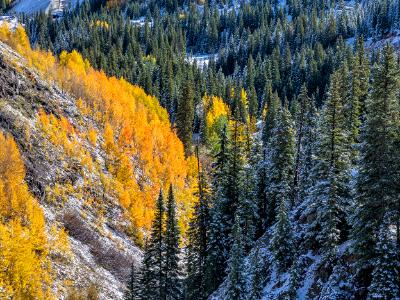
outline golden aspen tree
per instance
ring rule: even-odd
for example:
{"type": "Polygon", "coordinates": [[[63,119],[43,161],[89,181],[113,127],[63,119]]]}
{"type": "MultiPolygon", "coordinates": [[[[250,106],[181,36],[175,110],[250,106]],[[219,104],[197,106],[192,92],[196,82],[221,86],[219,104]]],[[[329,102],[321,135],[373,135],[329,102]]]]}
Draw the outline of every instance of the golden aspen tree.
{"type": "Polygon", "coordinates": [[[43,212],[36,200],[29,192],[26,183],[24,182],[25,170],[17,145],[11,137],[0,132],[0,271],[0,295],[2,299],[52,299],[51,284],[52,280],[50,262],[48,255],[49,250],[48,246],[43,212]]]}

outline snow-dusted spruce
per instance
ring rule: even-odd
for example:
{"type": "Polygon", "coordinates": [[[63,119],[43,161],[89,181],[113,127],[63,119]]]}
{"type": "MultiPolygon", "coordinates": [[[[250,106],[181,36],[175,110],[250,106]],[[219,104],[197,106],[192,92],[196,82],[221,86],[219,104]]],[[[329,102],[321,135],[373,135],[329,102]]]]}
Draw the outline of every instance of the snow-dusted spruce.
{"type": "Polygon", "coordinates": [[[142,276],[141,271],[138,267],[133,264],[132,263],[131,270],[127,283],[127,287],[125,292],[124,295],[124,300],[142,300],[141,296],[142,290],[141,280],[142,276]]]}
{"type": "Polygon", "coordinates": [[[257,225],[257,237],[262,236],[267,228],[267,201],[266,192],[267,170],[266,160],[267,156],[267,150],[269,150],[269,144],[272,134],[272,130],[275,126],[276,122],[276,115],[278,110],[280,106],[280,101],[277,95],[272,93],[272,89],[271,82],[266,83],[266,89],[263,98],[263,102],[267,110],[264,120],[262,130],[262,146],[261,153],[262,157],[259,162],[258,170],[257,191],[257,199],[258,213],[259,219],[257,225]]]}
{"type": "Polygon", "coordinates": [[[398,98],[399,94],[399,69],[393,47],[387,45],[383,51],[381,59],[373,70],[372,90],[366,104],[366,119],[362,134],[362,140],[360,170],[357,179],[357,195],[356,200],[357,204],[352,232],[352,236],[355,241],[354,252],[357,256],[358,273],[360,277],[360,289],[365,290],[367,286],[374,263],[377,258],[382,259],[373,246],[380,237],[376,235],[386,213],[396,216],[397,221],[393,221],[391,225],[395,226],[397,240],[399,240],[399,176],[400,172],[399,155],[399,145],[400,111],[398,98]]]}
{"type": "Polygon", "coordinates": [[[262,298],[263,284],[263,278],[264,276],[263,271],[261,267],[261,257],[259,253],[259,248],[256,248],[255,253],[251,261],[250,273],[250,277],[251,281],[249,294],[248,299],[251,300],[258,300],[262,298]]]}
{"type": "Polygon", "coordinates": [[[164,270],[165,259],[164,255],[165,251],[165,206],[162,192],[161,190],[156,204],[156,208],[151,231],[151,235],[148,242],[146,242],[145,252],[143,260],[143,276],[142,280],[143,292],[142,299],[160,299],[164,296],[165,276],[165,268],[164,270]]]}
{"type": "Polygon", "coordinates": [[[165,279],[165,300],[172,300],[181,299],[182,295],[181,274],[179,265],[179,261],[180,247],[179,249],[180,233],[176,213],[176,204],[173,191],[172,184],[169,189],[166,211],[166,218],[165,241],[165,263],[164,267],[165,279]]]}
{"type": "Polygon", "coordinates": [[[266,150],[266,167],[268,176],[266,182],[267,206],[267,224],[273,224],[276,220],[276,216],[279,206],[282,201],[288,201],[288,205],[292,205],[293,168],[294,164],[295,146],[295,133],[292,118],[287,107],[280,107],[277,114],[277,122],[275,127],[272,131],[272,136],[266,150]]]}
{"type": "Polygon", "coordinates": [[[364,43],[362,38],[357,39],[357,51],[354,56],[352,63],[351,80],[351,95],[345,104],[346,120],[347,124],[346,126],[349,133],[349,144],[351,148],[351,159],[354,166],[357,162],[359,149],[361,122],[365,117],[365,102],[368,94],[369,80],[369,62],[366,56],[364,48],[364,43]]]}
{"type": "Polygon", "coordinates": [[[227,292],[228,299],[239,300],[246,299],[245,280],[244,281],[243,268],[244,253],[243,242],[243,235],[241,225],[240,217],[236,214],[233,230],[233,244],[231,248],[228,264],[228,272],[229,284],[227,292]]]}
{"type": "Polygon", "coordinates": [[[340,75],[337,71],[332,77],[327,100],[323,108],[319,122],[318,135],[316,147],[316,162],[311,175],[316,184],[312,187],[307,202],[308,208],[304,213],[312,216],[306,233],[306,244],[318,248],[322,247],[323,251],[326,255],[335,253],[341,237],[341,232],[347,228],[346,218],[349,205],[349,176],[350,166],[347,133],[345,126],[345,119],[342,100],[340,96],[340,75]]]}
{"type": "Polygon", "coordinates": [[[276,261],[281,271],[283,271],[290,267],[293,261],[293,256],[295,251],[294,246],[294,239],[292,230],[292,226],[288,216],[287,200],[281,198],[277,218],[277,222],[273,234],[270,247],[274,255],[276,261]]]}
{"type": "Polygon", "coordinates": [[[239,204],[236,212],[240,217],[243,233],[243,243],[246,254],[253,246],[256,239],[257,224],[258,218],[257,195],[256,193],[258,165],[261,158],[260,155],[261,147],[257,143],[258,136],[252,133],[252,126],[254,125],[251,120],[244,128],[245,150],[245,162],[243,168],[243,189],[239,200],[239,204]]]}
{"type": "Polygon", "coordinates": [[[377,235],[377,239],[375,248],[376,256],[373,263],[372,282],[368,289],[368,299],[396,299],[400,296],[399,281],[398,282],[399,270],[398,253],[395,242],[395,238],[390,227],[396,215],[390,213],[386,213],[383,219],[377,235]]]}
{"type": "Polygon", "coordinates": [[[235,221],[235,214],[238,213],[243,216],[246,208],[244,202],[248,199],[244,199],[245,193],[245,178],[246,176],[244,168],[246,162],[245,131],[245,127],[238,121],[239,115],[232,121],[233,123],[229,129],[229,144],[228,153],[229,157],[228,162],[226,188],[225,195],[226,203],[225,201],[224,211],[227,229],[226,233],[229,238],[229,248],[233,242],[232,234],[235,221]],[[242,212],[238,212],[239,207],[242,212]]]}
{"type": "Polygon", "coordinates": [[[225,194],[226,193],[228,162],[229,158],[228,151],[229,144],[227,127],[225,126],[221,134],[219,144],[219,151],[216,156],[216,160],[214,165],[213,176],[212,180],[213,184],[212,202],[210,210],[210,230],[209,243],[207,248],[206,267],[206,277],[208,292],[210,293],[216,289],[223,280],[225,276],[226,267],[226,263],[228,259],[229,250],[228,245],[228,237],[225,232],[230,228],[225,215],[225,207],[227,200],[225,194]]]}
{"type": "MultiPolygon", "coordinates": [[[[199,170],[198,181],[198,200],[195,204],[192,218],[190,221],[187,235],[188,239],[188,245],[186,251],[186,267],[187,275],[185,283],[185,297],[189,300],[202,300],[207,299],[208,296],[206,283],[206,260],[209,241],[210,229],[210,225],[209,188],[203,171],[199,170]]],[[[198,160],[198,167],[200,170],[200,163],[198,160]]]]}
{"type": "Polygon", "coordinates": [[[293,195],[293,201],[295,205],[299,205],[302,201],[311,185],[310,175],[313,164],[313,155],[314,143],[316,135],[315,128],[316,130],[316,112],[314,100],[308,96],[307,86],[303,85],[299,95],[295,104],[295,112],[296,138],[296,148],[294,172],[293,195]]]}
{"type": "MultiPolygon", "coordinates": [[[[156,205],[156,209],[151,231],[151,235],[148,241],[146,239],[145,251],[141,273],[141,286],[142,292],[137,297],[141,299],[157,299],[174,300],[183,298],[182,292],[181,275],[179,264],[179,256],[180,250],[179,245],[180,233],[177,221],[175,200],[172,185],[169,189],[167,204],[165,207],[162,191],[161,190],[156,205]]],[[[127,290],[131,290],[129,285],[127,290]]]]}

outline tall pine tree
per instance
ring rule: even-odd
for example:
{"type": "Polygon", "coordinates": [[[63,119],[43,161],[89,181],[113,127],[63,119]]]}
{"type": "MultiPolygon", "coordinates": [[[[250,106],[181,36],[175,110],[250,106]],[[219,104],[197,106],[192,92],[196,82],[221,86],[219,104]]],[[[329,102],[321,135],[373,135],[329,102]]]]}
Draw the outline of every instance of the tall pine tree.
{"type": "MultiPolygon", "coordinates": [[[[198,193],[197,191],[198,200],[195,204],[192,218],[190,221],[188,233],[187,260],[187,274],[185,295],[186,299],[206,299],[208,295],[206,285],[206,260],[209,241],[210,221],[210,214],[208,186],[204,172],[200,168],[199,155],[197,153],[198,166],[198,193]]],[[[196,152],[198,153],[198,147],[196,152]]]]}
{"type": "Polygon", "coordinates": [[[150,238],[146,245],[143,261],[143,298],[148,299],[165,299],[165,267],[164,269],[165,261],[164,257],[165,249],[165,212],[164,201],[162,191],[161,190],[156,204],[154,219],[152,225],[150,238]]]}
{"type": "Polygon", "coordinates": [[[292,195],[294,166],[295,144],[295,133],[292,118],[287,106],[280,108],[277,115],[277,122],[276,126],[272,131],[272,136],[266,152],[266,167],[268,176],[266,182],[267,214],[267,224],[272,225],[276,220],[276,215],[280,204],[282,200],[289,201],[290,206],[292,203],[292,195]]]}
{"type": "Polygon", "coordinates": [[[176,212],[176,204],[173,191],[172,185],[171,184],[169,191],[166,212],[165,246],[165,263],[164,267],[165,281],[165,299],[171,300],[182,299],[182,291],[180,274],[179,267],[179,255],[180,251],[179,244],[180,236],[180,231],[178,227],[176,212]]]}
{"type": "Polygon", "coordinates": [[[233,244],[230,253],[229,258],[228,271],[229,285],[227,289],[227,293],[228,299],[239,300],[246,299],[246,294],[244,277],[243,270],[244,251],[243,246],[243,235],[242,233],[240,217],[237,214],[235,217],[235,222],[233,228],[233,244]]]}
{"type": "Polygon", "coordinates": [[[281,199],[278,212],[277,218],[277,222],[275,226],[272,238],[270,247],[272,251],[280,269],[283,270],[289,268],[293,260],[294,250],[294,240],[291,223],[289,219],[288,213],[287,204],[285,199],[281,199]]]}
{"type": "Polygon", "coordinates": [[[141,280],[142,278],[140,270],[132,263],[131,270],[127,283],[126,289],[124,293],[124,300],[139,300],[141,299],[142,287],[141,280]]]}
{"type": "Polygon", "coordinates": [[[394,213],[398,220],[399,194],[398,180],[400,171],[398,154],[399,126],[399,102],[398,98],[399,88],[399,71],[393,47],[389,45],[383,49],[383,57],[373,71],[372,92],[366,103],[366,119],[362,134],[362,144],[360,156],[360,169],[357,180],[356,210],[354,220],[352,235],[355,241],[354,252],[358,258],[358,278],[361,289],[365,291],[370,278],[376,251],[373,246],[377,238],[375,234],[382,224],[385,213],[394,213]]]}
{"type": "Polygon", "coordinates": [[[312,176],[316,183],[310,192],[306,205],[308,214],[314,214],[315,217],[308,228],[306,236],[311,245],[316,242],[323,247],[325,253],[335,252],[336,247],[338,244],[342,233],[348,230],[346,219],[350,203],[349,184],[350,166],[348,142],[348,134],[346,130],[343,103],[340,93],[340,74],[337,72],[332,75],[331,83],[328,94],[328,98],[323,108],[319,124],[316,154],[316,164],[312,171],[312,176]]]}
{"type": "Polygon", "coordinates": [[[390,219],[390,215],[388,212],[384,217],[377,236],[376,246],[375,247],[376,256],[373,263],[374,268],[372,274],[372,281],[370,286],[368,289],[368,299],[396,299],[400,296],[399,277],[399,264],[394,235],[390,229],[390,225],[394,221],[390,219]]]}
{"type": "Polygon", "coordinates": [[[180,94],[176,116],[176,120],[177,134],[183,143],[185,148],[186,155],[190,155],[192,152],[192,139],[194,116],[194,103],[195,99],[194,88],[193,75],[190,70],[187,74],[187,78],[184,79],[183,86],[182,90],[180,94]]]}

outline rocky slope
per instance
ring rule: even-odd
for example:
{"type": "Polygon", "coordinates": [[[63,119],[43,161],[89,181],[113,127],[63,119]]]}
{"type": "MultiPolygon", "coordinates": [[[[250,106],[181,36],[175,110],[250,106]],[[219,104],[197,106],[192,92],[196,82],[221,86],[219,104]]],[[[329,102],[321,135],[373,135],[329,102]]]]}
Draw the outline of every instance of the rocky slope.
{"type": "MultiPolygon", "coordinates": [[[[52,257],[55,274],[55,289],[62,300],[70,288],[84,289],[93,284],[98,287],[101,299],[121,299],[125,280],[133,263],[138,263],[142,253],[125,233],[126,224],[122,215],[123,211],[116,200],[110,196],[102,194],[102,202],[97,199],[101,193],[100,178],[93,178],[90,191],[84,191],[92,195],[92,203],[88,203],[79,198],[77,192],[82,189],[82,177],[79,163],[72,158],[64,157],[61,150],[48,140],[47,136],[43,133],[37,117],[39,111],[59,117],[64,116],[77,132],[89,123],[78,109],[74,98],[61,91],[57,85],[47,83],[29,66],[24,59],[0,41],[0,129],[5,132],[11,134],[19,145],[27,170],[26,180],[43,207],[48,225],[56,223],[68,231],[72,254],[67,257],[52,257]],[[71,190],[62,200],[53,197],[56,184],[63,184],[71,190]]],[[[81,145],[92,157],[101,162],[102,156],[100,147],[95,147],[82,140],[81,145]]]]}

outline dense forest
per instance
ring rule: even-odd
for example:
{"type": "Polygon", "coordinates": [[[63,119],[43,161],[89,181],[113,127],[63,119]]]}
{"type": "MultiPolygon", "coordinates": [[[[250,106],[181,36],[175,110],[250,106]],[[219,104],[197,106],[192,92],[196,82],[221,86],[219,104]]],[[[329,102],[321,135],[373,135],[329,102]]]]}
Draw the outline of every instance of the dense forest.
{"type": "MultiPolygon", "coordinates": [[[[18,15],[21,25],[16,28],[0,25],[0,40],[11,46],[48,82],[55,82],[63,92],[73,96],[80,116],[75,124],[64,115],[38,109],[35,124],[41,138],[60,151],[57,157],[72,174],[78,172],[81,179],[67,183],[60,180],[46,187],[46,201],[63,203],[74,197],[95,208],[100,219],[107,215],[105,202],[115,200],[123,211],[121,229],[141,251],[140,262],[130,264],[121,290],[123,299],[395,299],[400,297],[400,59],[399,51],[400,4],[398,0],[337,1],[333,0],[248,0],[168,0],[124,1],[86,0],[57,18],[46,12],[18,15]]],[[[39,203],[25,181],[25,167],[14,139],[0,132],[0,256],[10,258],[0,264],[7,271],[0,274],[0,296],[38,299],[51,297],[51,248],[58,247],[67,260],[70,251],[67,225],[47,229],[39,203]],[[22,244],[37,273],[22,265],[15,269],[12,260],[27,254],[12,253],[22,244]],[[30,241],[25,242],[21,233],[13,244],[10,232],[25,231],[30,241]],[[12,272],[30,279],[34,284],[10,278],[12,272]]],[[[67,300],[87,297],[70,291],[67,300]]],[[[0,10],[10,9],[11,3],[2,0],[0,10]]]]}

